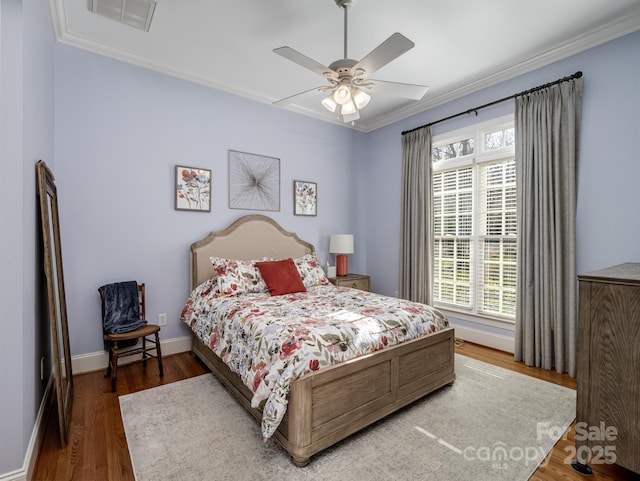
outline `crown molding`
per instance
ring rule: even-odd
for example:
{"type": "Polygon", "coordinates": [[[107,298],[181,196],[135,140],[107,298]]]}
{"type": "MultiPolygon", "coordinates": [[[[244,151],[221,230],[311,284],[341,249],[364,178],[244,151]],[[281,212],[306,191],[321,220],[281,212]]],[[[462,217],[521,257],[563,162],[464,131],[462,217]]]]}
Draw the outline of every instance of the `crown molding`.
{"type": "Polygon", "coordinates": [[[488,71],[483,75],[464,81],[457,86],[444,91],[433,97],[412,104],[405,108],[394,111],[383,118],[371,122],[366,125],[366,132],[370,132],[417,114],[505,81],[530,72],[620,37],[640,29],[640,5],[627,12],[624,16],[578,36],[549,50],[534,55],[511,65],[506,65],[493,71],[488,71]]]}
{"type": "MultiPolygon", "coordinates": [[[[369,120],[362,120],[354,125],[338,122],[328,117],[322,112],[295,105],[291,105],[283,109],[344,127],[368,133],[491,86],[527,73],[640,29],[640,5],[634,7],[618,18],[575,37],[551,49],[539,52],[526,59],[521,59],[471,78],[466,79],[454,86],[426,99],[369,120]]],[[[218,83],[188,71],[177,69],[161,62],[156,62],[94,41],[89,38],[69,32],[64,6],[64,0],[50,0],[56,38],[62,43],[144,68],[166,74],[205,86],[271,105],[273,100],[246,90],[218,83]]]]}

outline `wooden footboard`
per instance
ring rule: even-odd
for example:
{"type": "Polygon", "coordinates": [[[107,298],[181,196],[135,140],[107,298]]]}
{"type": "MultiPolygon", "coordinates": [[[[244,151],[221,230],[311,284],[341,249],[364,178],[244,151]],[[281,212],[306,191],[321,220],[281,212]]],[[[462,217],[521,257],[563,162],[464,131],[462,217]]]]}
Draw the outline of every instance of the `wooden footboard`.
{"type": "MultiPolygon", "coordinates": [[[[436,333],[379,351],[375,353],[305,375],[292,383],[287,413],[274,436],[291,455],[296,466],[307,465],[311,456],[433,391],[454,381],[454,328],[448,328],[436,333]]],[[[193,335],[193,352],[201,359],[257,420],[261,420],[262,414],[260,409],[251,408],[252,393],[242,382],[203,342],[193,335]]]]}

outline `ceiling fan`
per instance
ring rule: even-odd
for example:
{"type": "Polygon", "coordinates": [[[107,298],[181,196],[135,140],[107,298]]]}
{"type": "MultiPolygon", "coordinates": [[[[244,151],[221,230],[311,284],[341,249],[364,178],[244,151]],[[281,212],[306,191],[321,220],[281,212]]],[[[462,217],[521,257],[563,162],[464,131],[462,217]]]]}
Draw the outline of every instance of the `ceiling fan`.
{"type": "Polygon", "coordinates": [[[395,96],[417,100],[422,99],[428,88],[426,86],[369,79],[371,74],[414,47],[414,43],[400,33],[394,33],[360,61],[349,59],[347,54],[348,14],[348,8],[353,4],[355,0],[335,0],[336,4],[344,10],[344,58],[335,61],[327,67],[297,51],[287,46],[280,47],[272,50],[277,54],[325,77],[329,84],[324,86],[317,87],[274,102],[274,105],[285,105],[309,94],[321,92],[330,92],[322,101],[322,105],[331,112],[337,112],[339,117],[345,122],[352,122],[360,118],[359,111],[365,107],[370,101],[370,95],[364,91],[377,88],[385,92],[395,96]]]}

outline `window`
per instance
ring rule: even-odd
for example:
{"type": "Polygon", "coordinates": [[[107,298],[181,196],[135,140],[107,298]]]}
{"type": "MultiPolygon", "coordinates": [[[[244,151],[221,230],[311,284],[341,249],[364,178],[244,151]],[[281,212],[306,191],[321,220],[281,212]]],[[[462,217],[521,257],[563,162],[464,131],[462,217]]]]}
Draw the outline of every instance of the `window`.
{"type": "Polygon", "coordinates": [[[437,306],[467,313],[475,317],[513,322],[515,317],[515,305],[517,262],[516,182],[515,169],[515,133],[511,117],[434,138],[432,154],[433,166],[434,228],[434,302],[437,306]]]}

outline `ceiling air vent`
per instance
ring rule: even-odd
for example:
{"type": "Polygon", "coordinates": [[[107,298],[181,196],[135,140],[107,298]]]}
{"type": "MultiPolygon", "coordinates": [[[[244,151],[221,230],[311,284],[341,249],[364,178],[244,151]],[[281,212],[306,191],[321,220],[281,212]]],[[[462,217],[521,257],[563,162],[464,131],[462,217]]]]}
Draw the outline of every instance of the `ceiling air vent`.
{"type": "Polygon", "coordinates": [[[92,12],[105,17],[148,32],[156,5],[156,2],[152,0],[89,0],[89,8],[92,12]]]}

